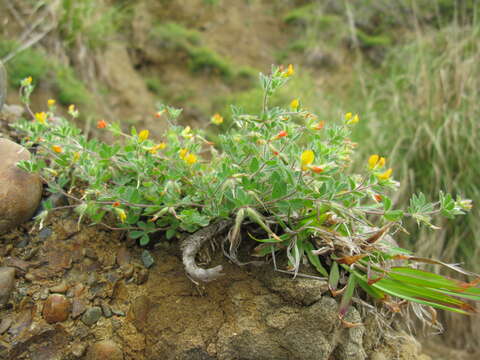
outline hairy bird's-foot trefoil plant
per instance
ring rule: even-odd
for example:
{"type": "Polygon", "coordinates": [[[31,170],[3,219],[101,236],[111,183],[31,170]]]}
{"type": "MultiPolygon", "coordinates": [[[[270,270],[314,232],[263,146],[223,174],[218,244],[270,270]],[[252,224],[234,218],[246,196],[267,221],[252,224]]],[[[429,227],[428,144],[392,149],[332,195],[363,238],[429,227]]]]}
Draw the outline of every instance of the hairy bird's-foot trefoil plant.
{"type": "MultiPolygon", "coordinates": [[[[272,259],[277,270],[300,276],[316,276],[299,269],[309,262],[318,276],[327,279],[332,295],[342,295],[338,314],[342,320],[353,298],[367,295],[394,312],[400,312],[412,304],[415,312],[435,322],[434,308],[467,314],[475,312],[469,301],[480,301],[479,277],[455,265],[418,257],[397,246],[392,236],[408,218],[433,229],[432,216],[438,213],[450,218],[471,209],[470,201],[441,193],[438,202],[429,203],[423,194],[413,195],[408,210],[394,209],[391,198],[400,184],[393,179],[394,172],[384,157],[374,154],[365,160],[364,172],[357,174],[350,173],[351,156],[356,146],[349,138],[352,127],[361,120],[358,114],[347,113],[338,121],[325,121],[302,107],[301,100],[296,98],[283,108],[269,106],[271,97],[295,75],[292,64],[286,68],[274,67],[270,76],[259,74],[263,93],[263,105],[257,114],[244,114],[240,108],[232,106],[233,120],[228,131],[221,135],[214,145],[200,131],[177,124],[181,110],[166,106],[160,108],[156,116],[170,124],[162,139],[151,139],[147,129],[123,133],[119,125],[101,120],[97,123],[98,131],[109,131],[119,140],[111,145],[95,139],[89,139],[67,119],[55,116],[53,105],[14,126],[25,134],[24,145],[35,153],[33,160],[20,162],[18,166],[27,171],[39,173],[50,192],[64,194],[81,221],[85,218],[114,230],[124,230],[142,246],[149,242],[152,234],[168,239],[182,239],[183,259],[188,276],[195,281],[211,281],[221,275],[221,266],[210,269],[200,268],[195,262],[195,256],[203,243],[224,233],[223,250],[230,260],[240,264],[237,252],[242,238],[258,243],[251,257],[272,259]],[[472,278],[471,282],[458,281],[421,269],[421,263],[442,265],[472,278]],[[278,267],[277,259],[285,259],[278,267]]],[[[21,94],[28,110],[28,99],[34,87],[28,78],[22,83],[21,94]]],[[[37,219],[41,223],[56,209],[48,199],[37,219]]],[[[215,113],[210,121],[215,125],[223,124],[223,117],[215,113]]],[[[73,119],[79,114],[73,104],[68,113],[73,119]]]]}

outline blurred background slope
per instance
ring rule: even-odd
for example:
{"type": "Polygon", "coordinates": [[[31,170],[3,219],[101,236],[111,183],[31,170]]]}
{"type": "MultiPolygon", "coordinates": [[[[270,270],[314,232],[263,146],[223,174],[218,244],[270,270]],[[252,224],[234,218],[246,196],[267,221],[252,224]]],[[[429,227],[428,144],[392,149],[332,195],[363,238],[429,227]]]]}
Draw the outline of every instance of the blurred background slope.
{"type": "MultiPolygon", "coordinates": [[[[54,0],[48,1],[0,0],[0,57],[6,64],[10,84],[9,103],[19,102],[15,92],[22,77],[32,76],[38,87],[33,100],[34,110],[45,109],[47,99],[54,98],[62,105],[76,104],[82,111],[81,124],[88,133],[91,124],[101,118],[148,128],[159,137],[165,125],[154,116],[158,102],[184,108],[183,122],[205,129],[213,139],[216,131],[209,125],[210,115],[219,111],[227,120],[223,129],[229,126],[229,104],[234,102],[248,111],[258,111],[261,101],[256,80],[260,71],[267,72],[272,64],[295,64],[297,73],[290,87],[278,95],[277,102],[287,102],[299,96],[302,105],[316,111],[326,123],[336,121],[347,111],[360,113],[361,121],[354,136],[359,143],[356,166],[360,167],[373,152],[387,157],[404,189],[396,201],[401,206],[408,205],[408,194],[421,191],[433,199],[442,190],[474,199],[474,209],[469,215],[454,221],[438,223],[440,231],[418,231],[415,226],[408,227],[411,236],[403,238],[404,245],[425,255],[463,264],[479,273],[480,231],[479,202],[480,154],[477,148],[480,144],[480,25],[479,20],[480,0],[367,0],[363,1],[239,0],[142,0],[138,1],[106,0],[54,0]]],[[[478,319],[446,315],[444,320],[447,330],[444,339],[449,346],[472,351],[480,347],[480,326],[478,319]]]]}

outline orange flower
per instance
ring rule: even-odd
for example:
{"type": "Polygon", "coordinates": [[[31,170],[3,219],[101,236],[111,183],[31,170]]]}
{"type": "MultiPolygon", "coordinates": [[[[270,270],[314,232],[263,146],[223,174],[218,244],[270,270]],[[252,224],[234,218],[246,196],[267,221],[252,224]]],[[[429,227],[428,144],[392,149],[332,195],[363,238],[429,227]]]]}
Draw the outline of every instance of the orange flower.
{"type": "Polygon", "coordinates": [[[53,151],[57,153],[62,153],[63,151],[63,150],[60,146],[56,145],[53,145],[52,148],[53,151]]]}
{"type": "Polygon", "coordinates": [[[381,195],[377,194],[375,194],[374,197],[375,201],[380,202],[382,202],[383,199],[381,195]]]}
{"type": "Polygon", "coordinates": [[[103,129],[107,127],[107,123],[106,121],[102,119],[103,120],[99,120],[97,123],[97,128],[99,129],[103,129]]]}
{"type": "Polygon", "coordinates": [[[323,121],[321,121],[312,127],[314,128],[312,129],[317,130],[322,130],[324,128],[325,122],[323,121]]]}
{"type": "Polygon", "coordinates": [[[287,131],[283,130],[279,132],[275,138],[276,139],[278,139],[288,136],[288,135],[287,131]]]}
{"type": "Polygon", "coordinates": [[[113,207],[117,207],[120,206],[120,202],[116,201],[112,204],[113,207]]]}
{"type": "Polygon", "coordinates": [[[323,172],[324,171],[323,168],[322,168],[318,166],[311,166],[310,168],[313,172],[318,174],[323,172]]]}

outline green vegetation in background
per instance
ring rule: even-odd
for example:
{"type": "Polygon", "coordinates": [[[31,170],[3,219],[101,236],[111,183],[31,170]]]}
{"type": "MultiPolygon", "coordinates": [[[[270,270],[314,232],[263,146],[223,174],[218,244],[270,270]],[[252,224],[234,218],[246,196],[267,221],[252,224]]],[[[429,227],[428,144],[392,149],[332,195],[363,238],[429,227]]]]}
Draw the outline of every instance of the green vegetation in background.
{"type": "Polygon", "coordinates": [[[86,45],[91,49],[101,47],[105,45],[114,38],[127,23],[130,16],[130,5],[120,5],[116,6],[110,5],[106,6],[94,0],[84,0],[80,1],[72,0],[62,0],[60,13],[59,28],[63,40],[69,45],[74,45],[77,39],[81,38],[86,45]]]}
{"type": "MultiPolygon", "coordinates": [[[[64,105],[76,104],[81,105],[85,105],[91,102],[91,96],[84,84],[77,77],[73,69],[67,66],[60,65],[49,59],[47,55],[42,51],[30,48],[19,52],[6,64],[9,82],[12,87],[18,87],[22,79],[31,76],[34,83],[50,81],[57,95],[59,102],[64,105]]],[[[20,45],[13,41],[0,40],[0,58],[5,56],[18,48],[20,45]]]]}
{"type": "MultiPolygon", "coordinates": [[[[478,64],[480,53],[478,42],[480,27],[476,24],[468,27],[453,25],[437,31],[427,31],[410,44],[397,46],[391,49],[380,72],[363,69],[359,71],[357,86],[362,87],[361,82],[365,84],[364,91],[357,92],[357,110],[369,115],[369,122],[365,124],[372,140],[370,152],[390,153],[389,158],[401,168],[405,183],[409,183],[408,191],[415,188],[428,194],[436,193],[441,187],[455,194],[461,191],[476,203],[480,203],[480,190],[478,186],[480,175],[480,154],[477,149],[480,142],[480,108],[477,103],[480,96],[480,68],[478,64]],[[377,136],[381,128],[382,136],[377,136]]],[[[465,218],[448,226],[443,238],[425,233],[415,244],[430,254],[448,256],[450,261],[464,261],[479,270],[478,256],[480,248],[480,217],[476,209],[465,218]]]]}
{"type": "Polygon", "coordinates": [[[77,78],[72,68],[64,66],[56,66],[54,70],[55,74],[54,80],[56,89],[58,94],[58,99],[60,103],[64,105],[77,104],[88,104],[92,100],[90,95],[87,89],[83,83],[77,78]]]}
{"type": "Polygon", "coordinates": [[[218,74],[224,79],[229,81],[237,77],[251,77],[251,71],[245,71],[245,68],[239,70],[225,58],[211,49],[202,44],[201,35],[198,31],[192,29],[188,29],[181,25],[176,23],[169,22],[155,26],[152,30],[151,37],[156,41],[164,48],[183,52],[188,56],[187,65],[192,73],[199,72],[204,72],[218,74]]]}
{"type": "MultiPolygon", "coordinates": [[[[27,49],[16,54],[14,58],[5,65],[7,70],[9,83],[13,87],[18,87],[23,79],[31,75],[35,83],[46,78],[50,65],[44,53],[40,51],[32,49],[27,49]]],[[[0,39],[0,58],[2,58],[14,51],[20,46],[16,42],[0,39]]]]}

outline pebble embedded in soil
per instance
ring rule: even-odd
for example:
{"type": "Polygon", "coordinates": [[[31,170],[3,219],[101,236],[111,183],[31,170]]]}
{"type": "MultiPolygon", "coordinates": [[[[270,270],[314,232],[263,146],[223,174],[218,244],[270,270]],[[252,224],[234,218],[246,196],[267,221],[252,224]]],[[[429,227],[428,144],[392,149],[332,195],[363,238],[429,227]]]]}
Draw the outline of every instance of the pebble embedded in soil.
{"type": "Polygon", "coordinates": [[[77,358],[81,358],[84,354],[86,350],[86,344],[80,343],[76,343],[71,346],[71,352],[73,356],[77,358]]]}
{"type": "Polygon", "coordinates": [[[0,306],[4,305],[9,301],[11,293],[14,287],[15,269],[11,267],[0,267],[0,306]]]}
{"type": "Polygon", "coordinates": [[[106,340],[104,341],[98,342],[93,345],[89,347],[88,352],[86,358],[88,360],[123,360],[123,353],[119,346],[113,341],[106,340]]]}
{"type": "Polygon", "coordinates": [[[111,309],[109,305],[104,303],[102,303],[101,306],[103,314],[106,318],[110,318],[113,314],[111,309]]]}
{"type": "Polygon", "coordinates": [[[88,326],[94,325],[100,318],[102,315],[102,310],[99,306],[95,306],[87,309],[83,314],[81,319],[84,324],[88,326]]]}
{"type": "Polygon", "coordinates": [[[63,281],[59,284],[50,288],[50,292],[55,293],[64,293],[68,290],[68,286],[65,280],[61,280],[63,281]]]}
{"type": "Polygon", "coordinates": [[[27,173],[16,166],[17,162],[30,159],[30,153],[22,146],[6,139],[0,139],[0,233],[5,232],[30,219],[40,203],[42,191],[42,186],[40,178],[37,174],[27,173]]]}
{"type": "Polygon", "coordinates": [[[150,268],[154,264],[154,260],[152,256],[148,250],[144,250],[142,253],[141,258],[143,263],[146,268],[150,268]]]}
{"type": "Polygon", "coordinates": [[[70,312],[70,302],[64,295],[58,294],[51,294],[47,299],[44,305],[42,313],[45,320],[49,323],[53,323],[65,321],[67,319],[70,312]]]}

